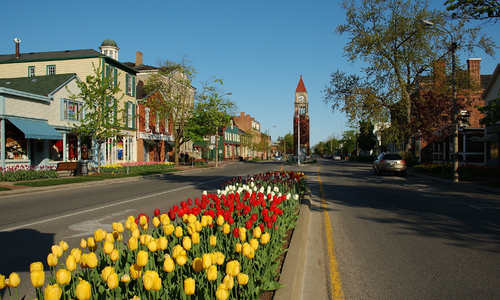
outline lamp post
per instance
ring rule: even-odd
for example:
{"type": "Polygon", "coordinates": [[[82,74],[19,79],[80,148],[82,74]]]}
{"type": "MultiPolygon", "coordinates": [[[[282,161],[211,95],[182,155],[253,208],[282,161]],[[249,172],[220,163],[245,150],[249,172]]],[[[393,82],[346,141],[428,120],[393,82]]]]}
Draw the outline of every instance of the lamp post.
{"type": "MultiPolygon", "coordinates": [[[[218,130],[218,126],[216,126],[215,143],[215,166],[217,169],[218,165],[218,137],[219,133],[218,130]]],[[[228,92],[230,93],[223,94],[221,97],[232,95],[232,92],[228,92]]]]}
{"type": "Polygon", "coordinates": [[[444,27],[427,20],[422,20],[422,23],[428,26],[438,27],[450,35],[451,39],[451,43],[448,48],[452,55],[452,90],[453,110],[452,114],[453,130],[453,182],[459,182],[458,165],[458,119],[457,96],[456,64],[456,50],[458,46],[452,33],[444,27]]]}

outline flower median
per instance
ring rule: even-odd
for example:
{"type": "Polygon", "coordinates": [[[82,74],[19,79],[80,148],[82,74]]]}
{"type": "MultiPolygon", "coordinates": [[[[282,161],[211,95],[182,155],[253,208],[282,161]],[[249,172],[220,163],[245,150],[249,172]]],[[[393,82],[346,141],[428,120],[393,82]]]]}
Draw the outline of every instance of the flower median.
{"type": "Polygon", "coordinates": [[[170,162],[133,162],[129,163],[120,163],[110,164],[104,165],[99,168],[102,173],[122,173],[130,172],[153,171],[170,169],[174,167],[174,163],[170,162]]]}
{"type": "MultiPolygon", "coordinates": [[[[142,213],[137,217],[131,216],[123,223],[113,223],[113,233],[108,233],[101,229],[96,230],[93,236],[81,240],[80,247],[68,251],[68,244],[63,241],[53,246],[47,258],[50,274],[46,283],[44,268],[42,262],[33,262],[30,267],[31,281],[36,290],[37,299],[214,299],[257,299],[261,293],[281,287],[276,281],[279,256],[283,253],[282,246],[284,236],[289,229],[295,227],[300,196],[305,192],[305,175],[301,173],[285,172],[274,172],[247,177],[245,183],[240,177],[228,182],[215,194],[204,192],[200,198],[184,201],[163,213],[157,208],[151,217],[142,213]],[[129,236],[126,242],[123,236],[129,236]]],[[[19,276],[13,272],[7,279],[0,274],[0,288],[9,287],[9,293],[20,284],[19,276]]]]}

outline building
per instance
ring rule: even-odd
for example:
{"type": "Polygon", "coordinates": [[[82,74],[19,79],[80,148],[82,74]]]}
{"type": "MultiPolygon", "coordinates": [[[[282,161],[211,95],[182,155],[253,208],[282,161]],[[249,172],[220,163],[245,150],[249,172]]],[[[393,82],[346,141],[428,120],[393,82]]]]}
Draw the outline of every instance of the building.
{"type": "MultiPolygon", "coordinates": [[[[91,49],[28,53],[20,53],[20,40],[15,38],[15,53],[0,56],[0,78],[31,77],[74,73],[78,78],[85,79],[88,75],[95,76],[94,68],[100,68],[104,75],[116,76],[115,82],[120,88],[122,92],[117,97],[120,101],[116,110],[123,110],[126,115],[122,117],[125,121],[118,137],[106,141],[100,158],[101,164],[118,162],[128,160],[136,161],[135,142],[135,124],[130,112],[135,111],[136,94],[135,94],[136,70],[118,61],[118,45],[112,40],[108,39],[104,41],[99,48],[101,52],[91,49]]],[[[97,165],[97,144],[85,137],[77,136],[69,130],[62,133],[66,149],[75,144],[79,146],[78,152],[89,152],[88,158],[92,158],[90,164],[97,165]]],[[[69,109],[78,110],[83,106],[83,102],[74,101],[69,109]]]]}
{"type": "MultiPolygon", "coordinates": [[[[491,125],[487,125],[485,128],[485,133],[484,137],[479,139],[479,141],[485,143],[485,158],[484,163],[490,165],[500,166],[500,158],[498,154],[498,147],[500,143],[500,123],[498,122],[491,125]]],[[[499,92],[500,90],[500,64],[498,64],[494,71],[490,79],[483,92],[482,97],[485,101],[484,106],[490,105],[492,100],[500,98],[499,92]]]]}
{"type": "Polygon", "coordinates": [[[259,122],[249,115],[245,114],[245,112],[241,112],[240,116],[236,116],[232,117],[235,126],[239,128],[240,132],[240,155],[246,159],[259,158],[263,157],[264,153],[264,149],[261,149],[260,145],[261,143],[261,132],[260,134],[261,127],[259,122]]]}
{"type": "Polygon", "coordinates": [[[71,93],[78,94],[79,90],[77,83],[80,79],[74,74],[51,75],[0,79],[0,126],[1,154],[1,168],[18,165],[51,166],[60,161],[79,160],[87,160],[88,152],[79,144],[79,140],[71,135],[71,127],[79,123],[83,115],[83,110],[69,97],[71,93]]]}
{"type": "Polygon", "coordinates": [[[295,111],[293,120],[294,136],[294,154],[300,157],[306,157],[310,155],[309,121],[308,104],[308,94],[301,76],[295,92],[294,111],[295,111]]]}

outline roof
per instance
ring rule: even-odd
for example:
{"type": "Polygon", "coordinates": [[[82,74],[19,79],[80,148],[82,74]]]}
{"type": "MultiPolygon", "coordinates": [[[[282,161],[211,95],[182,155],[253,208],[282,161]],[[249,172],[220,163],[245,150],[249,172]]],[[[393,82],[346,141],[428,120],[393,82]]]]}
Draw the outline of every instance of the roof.
{"type": "Polygon", "coordinates": [[[73,73],[68,74],[49,75],[43,76],[25,77],[15,78],[4,78],[0,79],[0,87],[2,87],[34,94],[43,96],[47,96],[57,90],[68,82],[72,79],[78,77],[73,73]]]}
{"type": "Polygon", "coordinates": [[[300,75],[300,79],[298,84],[297,87],[296,92],[307,92],[306,88],[305,87],[304,83],[302,79],[302,75],[300,75]]]}
{"type": "Polygon", "coordinates": [[[107,39],[103,41],[101,45],[102,46],[112,46],[117,47],[117,43],[113,40],[111,39],[107,39]]]}
{"type": "Polygon", "coordinates": [[[485,86],[482,96],[483,99],[487,99],[486,98],[495,84],[496,81],[500,75],[500,64],[497,64],[497,65],[493,73],[488,80],[487,84],[485,86]]]}
{"type": "Polygon", "coordinates": [[[81,50],[67,50],[63,51],[41,52],[21,53],[19,58],[16,60],[15,54],[0,55],[0,64],[18,63],[23,62],[40,61],[63,60],[76,59],[93,58],[97,58],[101,57],[104,58],[111,64],[122,66],[125,69],[135,74],[138,73],[136,69],[128,65],[124,64],[105,55],[95,50],[91,49],[85,49],[81,50]]]}
{"type": "Polygon", "coordinates": [[[145,65],[143,64],[136,66],[135,63],[131,62],[124,62],[123,64],[131,68],[133,68],[139,71],[145,71],[154,70],[158,70],[158,68],[153,66],[145,65]]]}

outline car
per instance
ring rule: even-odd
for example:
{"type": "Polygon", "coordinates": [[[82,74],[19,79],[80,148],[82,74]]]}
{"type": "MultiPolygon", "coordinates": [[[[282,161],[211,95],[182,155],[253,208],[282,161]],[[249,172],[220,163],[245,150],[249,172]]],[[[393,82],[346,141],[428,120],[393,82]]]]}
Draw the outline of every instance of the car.
{"type": "Polygon", "coordinates": [[[277,161],[281,161],[282,159],[282,157],[280,156],[275,156],[274,160],[277,161]]]}
{"type": "Polygon", "coordinates": [[[372,172],[376,175],[381,175],[384,173],[395,173],[401,176],[406,176],[407,166],[405,161],[401,155],[397,153],[387,153],[383,152],[375,159],[372,168],[372,172]]]}
{"type": "Polygon", "coordinates": [[[341,160],[341,156],[339,155],[334,155],[333,160],[341,160]]]}

